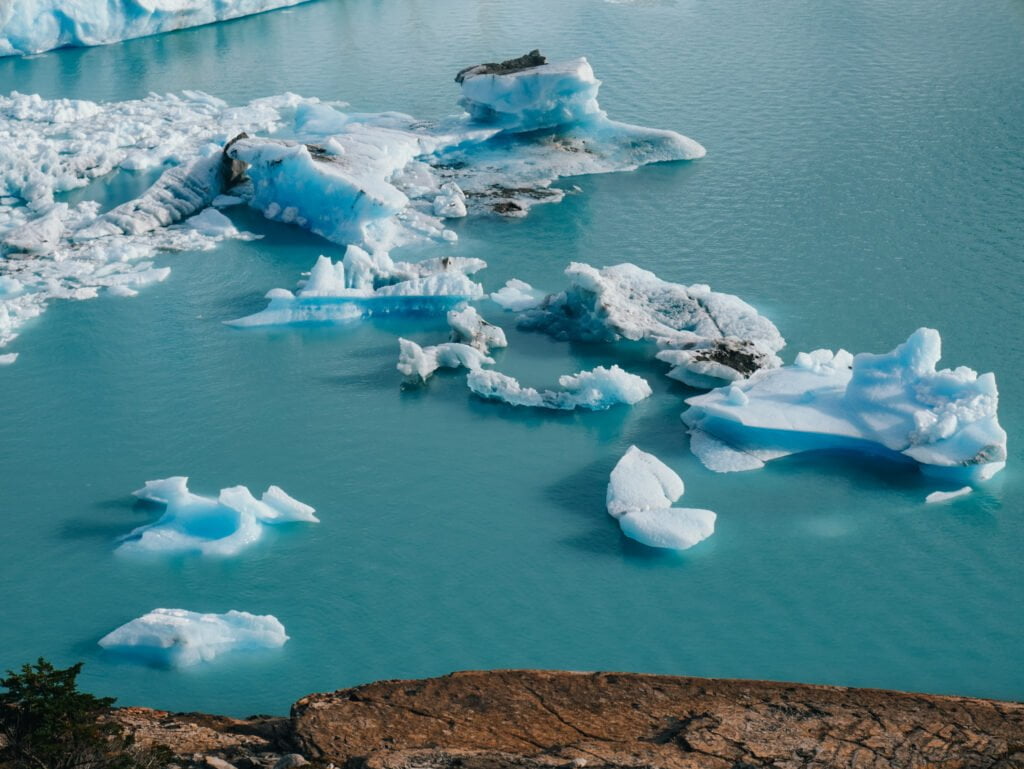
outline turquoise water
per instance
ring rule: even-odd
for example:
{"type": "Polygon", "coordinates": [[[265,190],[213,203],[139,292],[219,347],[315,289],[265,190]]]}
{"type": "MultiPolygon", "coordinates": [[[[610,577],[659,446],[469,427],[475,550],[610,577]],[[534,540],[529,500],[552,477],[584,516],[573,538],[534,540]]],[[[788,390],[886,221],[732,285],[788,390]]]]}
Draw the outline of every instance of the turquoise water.
{"type": "MultiPolygon", "coordinates": [[[[923,324],[942,331],[946,364],[997,372],[1010,448],[1009,467],[977,493],[944,506],[921,504],[934,485],[913,471],[851,456],[793,456],[752,474],[714,475],[690,455],[678,415],[690,390],[667,379],[641,348],[565,344],[520,332],[491,304],[480,308],[510,334],[498,368],[533,385],[552,385],[557,375],[615,361],[650,380],[656,395],[633,408],[569,415],[527,412],[471,399],[459,375],[439,375],[422,392],[399,389],[396,335],[430,343],[444,338],[444,322],[380,321],[349,328],[239,331],[220,322],[261,309],[267,288],[292,285],[321,252],[339,256],[339,247],[237,208],[231,218],[265,239],[161,258],[173,275],[136,298],[57,304],[20,337],[18,364],[0,370],[0,668],[43,655],[61,663],[86,660],[85,686],[129,704],[233,713],[282,712],[302,694],[371,680],[494,667],[610,669],[807,681],[1023,699],[1022,431],[1024,427],[1024,77],[1024,5],[1013,0],[973,3],[680,2],[615,4],[590,0],[499,2],[324,0],[283,12],[119,45],[0,62],[0,89],[100,100],[197,87],[236,103],[284,90],[434,118],[453,111],[458,68],[539,47],[554,58],[586,54],[604,82],[600,102],[614,118],[679,130],[709,148],[704,160],[576,180],[585,192],[519,220],[460,221],[457,254],[487,259],[483,280],[493,290],[512,276],[555,289],[569,260],[605,265],[631,260],[670,279],[739,294],[772,318],[790,343],[783,356],[822,346],[884,352],[923,324]],[[154,517],[129,497],[145,480],[186,473],[199,493],[241,483],[260,490],[272,482],[319,509],[322,524],[282,529],[236,559],[135,561],[113,556],[115,537],[154,517]],[[103,656],[95,641],[118,625],[157,606],[276,614],[293,638],[281,651],[174,672],[135,666],[103,656]],[[683,555],[655,552],[624,539],[603,506],[607,474],[630,442],[656,454],[684,476],[687,505],[718,511],[716,535],[683,555]]],[[[112,205],[149,181],[123,175],[100,199],[112,205]]]]}

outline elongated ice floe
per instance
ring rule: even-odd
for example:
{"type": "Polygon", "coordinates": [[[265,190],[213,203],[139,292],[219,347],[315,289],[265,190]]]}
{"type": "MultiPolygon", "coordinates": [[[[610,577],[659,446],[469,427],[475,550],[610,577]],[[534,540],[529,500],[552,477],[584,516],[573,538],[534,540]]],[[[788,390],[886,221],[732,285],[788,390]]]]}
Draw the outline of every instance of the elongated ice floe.
{"type": "Polygon", "coordinates": [[[268,292],[269,305],[258,313],[228,322],[232,326],[244,327],[294,324],[298,325],[340,323],[376,315],[399,314],[441,314],[483,295],[483,288],[468,276],[486,267],[482,260],[462,257],[445,257],[429,259],[416,263],[394,262],[386,252],[378,251],[371,255],[357,246],[349,245],[342,261],[336,262],[321,254],[306,280],[296,292],[278,288],[268,292]]]}
{"type": "Polygon", "coordinates": [[[160,667],[184,667],[212,660],[221,655],[239,652],[278,648],[289,640],[284,627],[273,615],[256,615],[246,612],[232,610],[222,614],[202,613],[180,609],[156,609],[119,627],[101,639],[98,644],[108,651],[133,660],[160,667]]]}
{"type": "Polygon", "coordinates": [[[650,547],[681,550],[690,548],[713,534],[717,514],[708,510],[692,508],[676,508],[671,505],[684,494],[684,482],[675,472],[654,456],[631,446],[616,465],[611,474],[606,495],[606,506],[609,514],[618,520],[622,532],[628,537],[650,547]]]}
{"type": "Polygon", "coordinates": [[[693,437],[690,448],[710,469],[721,471],[757,469],[767,460],[799,452],[826,449],[849,449],[917,463],[922,471],[954,480],[974,481],[987,479],[1005,467],[1007,435],[998,422],[998,391],[993,373],[979,375],[968,367],[935,370],[942,353],[939,332],[922,327],[890,353],[852,355],[845,351],[818,350],[799,354],[794,365],[755,373],[750,379],[687,400],[691,408],[682,415],[693,437]]]}
{"type": "Polygon", "coordinates": [[[609,368],[599,366],[590,371],[584,371],[571,375],[564,375],[559,378],[560,391],[547,390],[539,391],[530,387],[524,387],[514,378],[496,371],[483,369],[471,370],[467,378],[468,387],[477,395],[488,400],[500,401],[511,405],[562,410],[573,410],[579,408],[591,410],[603,410],[619,404],[632,405],[650,396],[652,392],[646,380],[614,365],[609,368]]]}
{"type": "MultiPolygon", "coordinates": [[[[544,332],[557,338],[588,341],[650,340],[665,348],[656,356],[674,366],[668,375],[695,387],[708,388],[745,377],[759,369],[777,367],[781,362],[775,353],[786,344],[774,324],[737,296],[716,292],[702,284],[687,286],[666,281],[630,262],[601,269],[574,262],[565,271],[571,285],[562,292],[552,294],[520,316],[519,327],[544,332]]],[[[506,296],[510,302],[529,296],[528,287],[515,286],[506,296]]]]}
{"type": "Polygon", "coordinates": [[[298,4],[308,0],[153,0],[109,3],[98,0],[13,0],[0,4],[0,56],[33,54],[63,47],[80,47],[102,45],[218,22],[298,4]]]}
{"type": "Polygon", "coordinates": [[[480,369],[484,364],[494,364],[494,360],[478,349],[465,344],[450,342],[433,346],[423,347],[410,340],[399,338],[400,352],[397,368],[406,378],[408,382],[416,384],[424,382],[440,368],[458,368],[463,367],[472,371],[480,369]]]}
{"type": "Polygon", "coordinates": [[[925,503],[940,503],[971,494],[974,488],[966,486],[953,491],[937,491],[929,493],[925,499],[925,503]]]}
{"type": "Polygon", "coordinates": [[[134,492],[135,497],[165,505],[167,511],[154,523],[139,527],[121,539],[118,552],[134,554],[145,553],[170,554],[194,553],[217,556],[234,556],[262,538],[266,526],[292,522],[318,523],[315,509],[289,496],[277,486],[271,486],[257,500],[244,485],[222,489],[217,498],[195,495],[188,490],[186,476],[145,482],[144,487],[134,492]]]}

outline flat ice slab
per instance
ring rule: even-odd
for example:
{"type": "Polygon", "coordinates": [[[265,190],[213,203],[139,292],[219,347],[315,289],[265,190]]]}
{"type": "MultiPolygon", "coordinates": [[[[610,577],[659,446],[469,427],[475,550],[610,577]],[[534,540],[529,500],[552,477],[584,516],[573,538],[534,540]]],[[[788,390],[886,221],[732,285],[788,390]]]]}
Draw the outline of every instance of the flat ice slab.
{"type": "Polygon", "coordinates": [[[925,503],[938,503],[952,500],[953,499],[968,495],[974,490],[969,485],[953,491],[936,491],[927,495],[925,499],[925,503]]]}
{"type": "Polygon", "coordinates": [[[1007,435],[998,422],[998,391],[993,373],[979,374],[967,367],[935,370],[942,353],[939,332],[922,327],[889,353],[852,355],[845,351],[818,350],[798,355],[793,365],[756,373],[748,379],[687,400],[691,408],[682,415],[692,434],[691,450],[712,470],[724,471],[754,469],[771,459],[799,452],[823,449],[857,450],[916,464],[926,473],[964,482],[988,479],[1005,466],[1007,435]]]}
{"type": "Polygon", "coordinates": [[[210,661],[221,655],[237,652],[279,648],[289,639],[283,626],[273,615],[257,615],[240,611],[230,611],[223,614],[201,613],[179,609],[156,609],[119,627],[101,639],[99,645],[110,652],[154,666],[165,667],[183,667],[210,661]]]}

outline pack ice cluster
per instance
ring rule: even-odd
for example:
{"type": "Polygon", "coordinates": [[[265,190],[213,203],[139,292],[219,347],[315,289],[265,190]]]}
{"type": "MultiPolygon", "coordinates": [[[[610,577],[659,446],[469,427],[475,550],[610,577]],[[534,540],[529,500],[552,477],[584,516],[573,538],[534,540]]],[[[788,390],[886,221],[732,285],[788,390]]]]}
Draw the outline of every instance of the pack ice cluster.
{"type": "Polygon", "coordinates": [[[210,661],[226,653],[278,648],[284,645],[288,639],[283,625],[273,615],[256,615],[241,611],[229,611],[223,614],[201,613],[179,609],[161,609],[154,610],[119,627],[102,638],[98,644],[110,652],[129,659],[158,667],[179,668],[210,661]]]}
{"type": "Polygon", "coordinates": [[[62,47],[95,46],[223,21],[301,3],[308,0],[132,0],[125,2],[99,2],[95,0],[12,0],[0,4],[0,56],[34,54],[62,47]]]}
{"type": "Polygon", "coordinates": [[[923,472],[953,481],[971,482],[988,479],[1005,466],[1007,436],[997,420],[998,392],[993,373],[980,374],[967,367],[936,370],[941,354],[941,340],[938,331],[921,327],[890,353],[852,355],[846,351],[818,350],[798,355],[793,365],[757,372],[748,379],[686,400],[690,407],[682,416],[691,433],[691,448],[708,468],[722,472],[755,469],[772,459],[803,451],[829,449],[854,450],[917,463],[923,472]]]}
{"type": "Polygon", "coordinates": [[[606,505],[608,513],[618,520],[622,532],[628,537],[650,547],[683,550],[690,548],[713,534],[716,517],[714,512],[702,509],[671,507],[684,494],[684,483],[678,475],[656,457],[631,445],[612,471],[606,493],[606,505]]]}
{"type": "MultiPolygon", "coordinates": [[[[234,107],[198,91],[109,104],[11,94],[0,102],[0,257],[0,347],[13,340],[24,323],[40,314],[52,298],[89,299],[103,292],[132,296],[141,285],[165,279],[169,271],[149,261],[161,250],[206,249],[226,237],[243,237],[221,214],[205,211],[212,204],[248,203],[272,220],[301,226],[337,244],[359,248],[332,280],[301,295],[273,291],[269,309],[251,324],[338,320],[416,304],[397,295],[477,298],[483,291],[468,279],[474,259],[443,271],[423,264],[418,275],[390,259],[392,249],[415,242],[453,242],[458,238],[445,222],[477,213],[524,216],[533,205],[561,200],[565,192],[551,185],[558,179],[575,175],[631,170],[648,163],[699,158],[705,149],[681,134],[611,121],[596,102],[600,84],[585,58],[554,64],[534,52],[521,59],[469,68],[458,75],[463,114],[428,122],[399,112],[357,113],[343,111],[342,105],[285,94],[234,107]],[[95,201],[65,203],[63,193],[89,185],[113,173],[155,173],[164,173],[141,197],[103,212],[95,201]]],[[[54,0],[24,3],[37,11],[54,0]]]]}
{"type": "Polygon", "coordinates": [[[234,556],[255,543],[262,537],[266,527],[291,522],[318,523],[314,508],[291,497],[277,486],[270,486],[257,500],[245,485],[222,489],[217,498],[196,495],[189,491],[186,477],[178,477],[149,481],[133,494],[138,498],[166,506],[165,512],[156,522],[136,528],[122,539],[117,551],[128,554],[176,554],[195,553],[212,556],[234,556]]]}

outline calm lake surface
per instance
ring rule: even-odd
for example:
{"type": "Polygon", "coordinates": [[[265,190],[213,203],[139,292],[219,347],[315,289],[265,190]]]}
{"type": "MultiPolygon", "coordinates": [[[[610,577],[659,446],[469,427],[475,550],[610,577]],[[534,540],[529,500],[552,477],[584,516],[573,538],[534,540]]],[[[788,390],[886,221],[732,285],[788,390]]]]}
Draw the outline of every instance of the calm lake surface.
{"type": "MultiPolygon", "coordinates": [[[[886,352],[922,325],[941,330],[946,364],[996,372],[1011,450],[1007,469],[974,494],[943,505],[922,504],[936,485],[913,470],[850,456],[794,456],[752,473],[717,475],[693,458],[678,416],[692,391],[664,377],[665,366],[630,346],[566,344],[515,331],[513,318],[486,301],[479,308],[510,335],[496,367],[534,386],[552,386],[558,375],[613,362],[649,378],[656,395],[634,407],[574,415],[520,410],[472,399],[460,374],[440,374],[419,392],[401,391],[396,335],[431,344],[446,337],[444,320],[379,320],[347,328],[240,331],[221,323],[263,308],[268,288],[291,287],[321,252],[339,258],[342,248],[242,208],[227,211],[238,226],[266,237],[157,259],[173,274],[138,297],[56,304],[18,339],[19,362],[0,371],[0,669],[43,656],[63,664],[85,659],[84,686],[128,704],[237,714],[282,713],[302,694],[385,678],[428,676],[466,668],[523,667],[617,670],[802,681],[1024,699],[1024,455],[1024,66],[1024,4],[1016,0],[929,2],[696,2],[322,0],[281,12],[102,48],[59,51],[26,60],[0,60],[0,90],[109,101],[198,88],[234,103],[285,91],[432,118],[455,112],[457,69],[539,48],[552,59],[587,55],[603,83],[600,102],[613,118],[681,131],[709,148],[705,160],[574,180],[584,191],[518,220],[479,218],[456,223],[460,243],[436,252],[483,257],[488,291],[514,276],[555,291],[570,260],[605,266],[629,260],[672,280],[738,294],[772,318],[789,342],[782,357],[821,347],[886,352]],[[129,495],[145,481],[181,473],[199,494],[242,483],[258,492],[273,483],[318,509],[321,525],[282,528],[236,559],[131,560],[114,555],[115,537],[155,517],[129,495]],[[292,638],[282,650],[172,672],[117,662],[95,644],[107,631],[156,607],[275,614],[292,638]],[[686,480],[685,505],[718,511],[716,535],[685,554],[658,553],[625,539],[603,505],[608,472],[631,442],[659,456],[686,480]]],[[[103,200],[118,203],[150,180],[120,179],[103,200]]]]}

